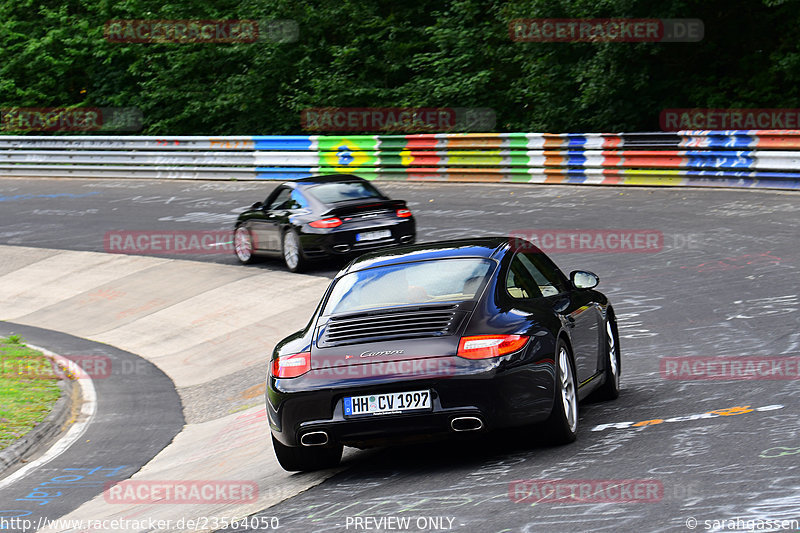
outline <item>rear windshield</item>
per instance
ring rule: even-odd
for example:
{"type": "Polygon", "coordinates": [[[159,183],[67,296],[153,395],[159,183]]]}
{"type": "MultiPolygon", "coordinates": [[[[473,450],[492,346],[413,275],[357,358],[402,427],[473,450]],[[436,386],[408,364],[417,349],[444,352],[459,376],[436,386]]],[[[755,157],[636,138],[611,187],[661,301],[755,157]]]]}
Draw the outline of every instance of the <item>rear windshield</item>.
{"type": "Polygon", "coordinates": [[[451,301],[473,300],[484,285],[495,265],[492,260],[480,258],[452,258],[409,263],[373,268],[348,274],[338,280],[325,306],[324,315],[338,314],[378,308],[451,301]]]}
{"type": "Polygon", "coordinates": [[[357,182],[334,182],[316,185],[308,188],[307,192],[325,204],[334,204],[340,202],[352,200],[373,198],[382,199],[386,199],[378,190],[369,183],[357,182]]]}

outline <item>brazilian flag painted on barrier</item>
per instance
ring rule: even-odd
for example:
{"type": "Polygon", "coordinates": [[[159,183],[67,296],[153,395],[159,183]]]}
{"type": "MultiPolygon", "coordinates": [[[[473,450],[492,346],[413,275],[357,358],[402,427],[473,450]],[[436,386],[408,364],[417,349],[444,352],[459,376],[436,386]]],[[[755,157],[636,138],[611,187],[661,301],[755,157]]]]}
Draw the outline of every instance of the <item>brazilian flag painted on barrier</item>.
{"type": "Polygon", "coordinates": [[[366,168],[373,169],[379,165],[380,161],[377,150],[378,146],[378,136],[373,136],[361,135],[357,136],[335,137],[334,136],[318,137],[319,167],[331,167],[337,172],[347,173],[366,168]]]}

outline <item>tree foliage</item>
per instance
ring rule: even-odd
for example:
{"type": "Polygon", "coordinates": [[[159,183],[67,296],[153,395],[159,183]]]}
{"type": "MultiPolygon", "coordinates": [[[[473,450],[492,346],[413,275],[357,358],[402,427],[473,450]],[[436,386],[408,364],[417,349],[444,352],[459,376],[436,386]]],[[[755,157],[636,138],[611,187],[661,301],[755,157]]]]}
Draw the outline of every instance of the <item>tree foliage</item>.
{"type": "Polygon", "coordinates": [[[800,2],[789,0],[511,0],[420,0],[409,2],[382,0],[339,0],[333,3],[304,0],[200,0],[187,4],[145,0],[0,0],[0,107],[136,107],[145,117],[141,133],[183,135],[304,134],[299,115],[304,108],[331,107],[488,107],[496,111],[498,131],[657,131],[660,111],[667,108],[799,108],[800,48],[800,2]],[[515,18],[563,18],[633,17],[638,18],[699,18],[705,23],[704,40],[692,43],[602,43],[515,42],[509,36],[509,22],[515,18]],[[293,43],[266,40],[250,43],[116,43],[103,36],[106,21],[124,19],[225,19],[294,20],[300,31],[293,43]]]}

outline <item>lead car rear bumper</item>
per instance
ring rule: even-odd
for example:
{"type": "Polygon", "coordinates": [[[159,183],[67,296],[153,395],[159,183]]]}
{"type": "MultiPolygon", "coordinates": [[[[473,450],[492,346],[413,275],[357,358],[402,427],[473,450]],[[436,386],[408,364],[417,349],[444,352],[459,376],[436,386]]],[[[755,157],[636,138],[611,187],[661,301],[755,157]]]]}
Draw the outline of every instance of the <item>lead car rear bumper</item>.
{"type": "Polygon", "coordinates": [[[408,438],[433,437],[459,432],[480,431],[535,423],[545,420],[551,411],[555,392],[553,359],[504,369],[501,360],[468,361],[458,358],[451,358],[459,360],[461,373],[444,378],[420,379],[379,379],[361,380],[357,383],[327,382],[311,376],[289,380],[269,380],[266,394],[267,414],[273,436],[286,446],[309,445],[338,444],[360,447],[379,445],[408,438]],[[431,411],[344,417],[343,397],[430,389],[432,402],[431,411]]]}

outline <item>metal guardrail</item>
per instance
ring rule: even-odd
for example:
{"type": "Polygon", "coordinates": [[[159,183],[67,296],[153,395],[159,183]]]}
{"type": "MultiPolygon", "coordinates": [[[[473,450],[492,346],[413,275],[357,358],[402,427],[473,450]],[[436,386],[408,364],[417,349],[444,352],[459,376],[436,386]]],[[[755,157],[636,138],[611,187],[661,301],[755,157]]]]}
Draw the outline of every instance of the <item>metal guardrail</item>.
{"type": "Polygon", "coordinates": [[[736,130],[732,131],[690,131],[661,133],[577,134],[508,133],[504,134],[439,134],[352,136],[239,136],[217,137],[182,136],[166,137],[130,136],[0,136],[0,176],[113,178],[284,180],[328,173],[352,173],[370,179],[633,185],[676,185],[800,189],[800,130],[736,130]]]}

